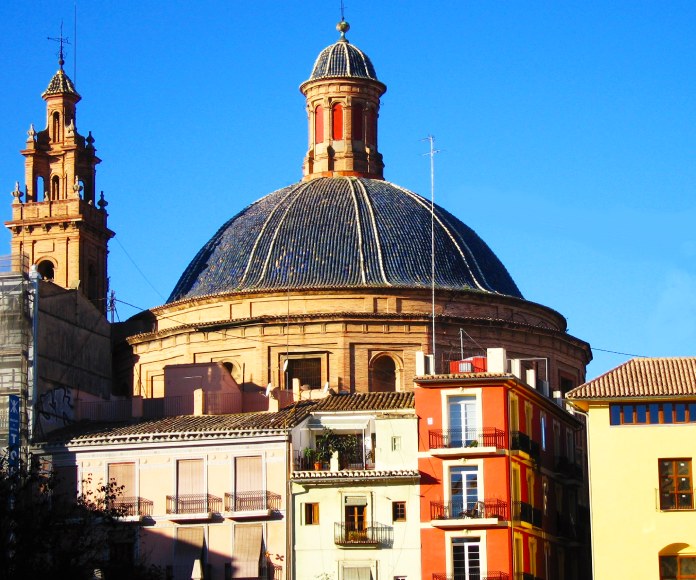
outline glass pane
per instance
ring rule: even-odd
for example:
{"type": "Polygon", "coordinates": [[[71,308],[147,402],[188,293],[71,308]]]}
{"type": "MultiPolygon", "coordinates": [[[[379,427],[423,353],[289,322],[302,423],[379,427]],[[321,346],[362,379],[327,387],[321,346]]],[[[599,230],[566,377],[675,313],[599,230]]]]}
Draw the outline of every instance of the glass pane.
{"type": "Polygon", "coordinates": [[[676,422],[686,422],[686,405],[683,403],[679,403],[675,405],[676,417],[676,422]]]}
{"type": "Polygon", "coordinates": [[[610,405],[610,425],[617,425],[621,424],[621,407],[618,405],[610,405]]]}
{"type": "Polygon", "coordinates": [[[687,478],[683,477],[678,479],[678,490],[681,491],[686,491],[691,489],[690,480],[690,478],[687,478]]]}
{"type": "Polygon", "coordinates": [[[635,422],[634,419],[634,409],[633,405],[623,405],[623,423],[627,424],[631,424],[635,422]]]}
{"type": "Polygon", "coordinates": [[[669,492],[673,491],[674,486],[673,481],[671,478],[662,478],[660,481],[660,491],[663,492],[669,492]]]}
{"type": "Polygon", "coordinates": [[[673,494],[660,494],[660,510],[670,510],[676,508],[675,499],[673,494]]]}
{"type": "Polygon", "coordinates": [[[650,411],[649,421],[651,424],[655,424],[659,423],[659,404],[654,403],[649,405],[649,413],[650,411]]]}
{"type": "Polygon", "coordinates": [[[673,405],[670,403],[666,403],[664,404],[663,405],[663,423],[672,423],[673,421],[673,405]]]}
{"type": "Polygon", "coordinates": [[[647,405],[636,405],[636,418],[637,416],[636,423],[643,424],[647,422],[647,405]]]}
{"type": "Polygon", "coordinates": [[[677,473],[680,475],[689,475],[690,471],[690,462],[686,461],[678,461],[677,464],[677,473]]]}
{"type": "Polygon", "coordinates": [[[673,461],[659,461],[659,476],[673,475],[673,461]]]}
{"type": "Polygon", "coordinates": [[[660,572],[661,578],[676,577],[677,573],[677,557],[675,556],[660,557],[660,572]]]}
{"type": "Polygon", "coordinates": [[[678,494],[678,509],[692,509],[693,505],[692,498],[692,494],[678,494]]]}
{"type": "Polygon", "coordinates": [[[696,422],[696,403],[691,403],[688,405],[689,413],[689,422],[696,422]]]}
{"type": "Polygon", "coordinates": [[[696,557],[685,557],[683,556],[679,558],[680,573],[683,575],[696,575],[696,557]]]}

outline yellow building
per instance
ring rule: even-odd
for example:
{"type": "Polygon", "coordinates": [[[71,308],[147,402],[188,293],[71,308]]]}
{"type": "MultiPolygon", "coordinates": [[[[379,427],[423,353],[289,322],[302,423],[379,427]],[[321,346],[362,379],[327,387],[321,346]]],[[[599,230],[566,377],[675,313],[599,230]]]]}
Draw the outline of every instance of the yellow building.
{"type": "Polygon", "coordinates": [[[696,455],[696,358],[673,358],[634,359],[569,392],[568,397],[588,415],[588,450],[589,458],[594,579],[643,579],[678,580],[696,577],[696,513],[694,509],[692,463],[696,455]]]}

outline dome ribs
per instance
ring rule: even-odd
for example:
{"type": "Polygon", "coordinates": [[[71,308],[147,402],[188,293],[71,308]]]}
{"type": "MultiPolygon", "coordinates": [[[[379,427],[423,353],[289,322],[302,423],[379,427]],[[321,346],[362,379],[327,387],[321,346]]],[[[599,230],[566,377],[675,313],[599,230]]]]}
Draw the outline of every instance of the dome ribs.
{"type": "MultiPolygon", "coordinates": [[[[303,290],[326,288],[376,288],[399,287],[421,288],[430,286],[430,202],[416,194],[382,180],[351,177],[319,178],[289,186],[272,193],[251,205],[223,225],[198,253],[181,277],[168,301],[172,302],[195,297],[234,292],[263,291],[292,289],[303,290]]],[[[497,257],[476,233],[445,210],[436,205],[436,284],[439,289],[492,292],[523,298],[513,280],[497,257]]]]}

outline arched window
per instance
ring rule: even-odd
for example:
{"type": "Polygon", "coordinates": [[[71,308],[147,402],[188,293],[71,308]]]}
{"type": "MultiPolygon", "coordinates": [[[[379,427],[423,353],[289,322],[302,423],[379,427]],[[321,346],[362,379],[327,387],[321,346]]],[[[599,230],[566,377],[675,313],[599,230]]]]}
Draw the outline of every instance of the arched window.
{"type": "Polygon", "coordinates": [[[376,114],[374,109],[370,108],[367,112],[366,119],[366,143],[372,146],[376,146],[377,137],[376,118],[376,114]]]}
{"type": "Polygon", "coordinates": [[[682,580],[691,579],[696,577],[696,551],[693,546],[685,543],[677,543],[666,547],[659,552],[659,558],[660,580],[682,580]]]}
{"type": "Polygon", "coordinates": [[[52,177],[51,184],[51,200],[58,200],[60,197],[60,179],[57,175],[52,177]]]}
{"type": "Polygon", "coordinates": [[[45,186],[44,178],[38,175],[36,182],[35,190],[34,195],[34,199],[30,201],[37,201],[48,200],[49,196],[48,192],[45,186]]]}
{"type": "Polygon", "coordinates": [[[54,142],[58,142],[61,141],[61,130],[60,115],[58,112],[54,112],[52,118],[53,125],[52,130],[52,137],[54,142]]]}
{"type": "Polygon", "coordinates": [[[37,264],[37,269],[43,280],[54,280],[54,264],[48,260],[44,260],[37,264]]]}
{"type": "Polygon", "coordinates": [[[332,140],[339,140],[343,139],[343,106],[339,103],[335,103],[332,108],[332,140]]]}
{"type": "Polygon", "coordinates": [[[383,355],[374,359],[371,365],[370,372],[370,392],[393,392],[397,390],[397,368],[394,360],[391,356],[383,355]]]}
{"type": "Polygon", "coordinates": [[[362,141],[363,139],[364,110],[362,104],[354,104],[352,108],[352,128],[351,126],[352,138],[353,140],[362,141]]]}
{"type": "Polygon", "coordinates": [[[323,107],[320,105],[316,107],[314,115],[314,138],[315,144],[323,143],[324,139],[324,112],[323,107]]]}

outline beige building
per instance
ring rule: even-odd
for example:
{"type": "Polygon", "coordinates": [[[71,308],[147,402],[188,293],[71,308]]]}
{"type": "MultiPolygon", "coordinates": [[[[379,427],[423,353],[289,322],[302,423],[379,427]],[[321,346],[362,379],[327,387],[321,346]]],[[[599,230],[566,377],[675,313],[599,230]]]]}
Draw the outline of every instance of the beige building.
{"type": "Polygon", "coordinates": [[[99,425],[58,432],[42,447],[41,452],[51,455],[54,468],[66,491],[85,490],[89,486],[96,487],[112,480],[124,488],[117,501],[126,511],[126,520],[136,523],[130,536],[120,537],[117,545],[110,546],[108,551],[113,558],[142,558],[167,570],[168,577],[178,580],[201,577],[220,580],[231,578],[275,579],[288,578],[287,567],[292,560],[287,545],[288,505],[287,485],[291,453],[290,428],[308,415],[305,408],[298,406],[276,413],[258,413],[178,416],[115,427],[99,425]]]}
{"type": "Polygon", "coordinates": [[[417,453],[417,420],[412,393],[371,393],[328,397],[316,405],[307,419],[293,429],[296,459],[291,479],[293,509],[292,544],[294,555],[293,579],[331,578],[335,580],[420,579],[420,551],[419,475],[417,453]],[[322,436],[350,442],[349,449],[335,452],[326,465],[315,468],[308,459],[308,449],[322,449],[322,436]]]}
{"type": "Polygon", "coordinates": [[[591,518],[594,578],[645,578],[665,580],[680,580],[696,577],[696,518],[692,464],[696,456],[696,358],[634,359],[571,391],[567,396],[588,415],[587,427],[591,504],[591,518]]]}

